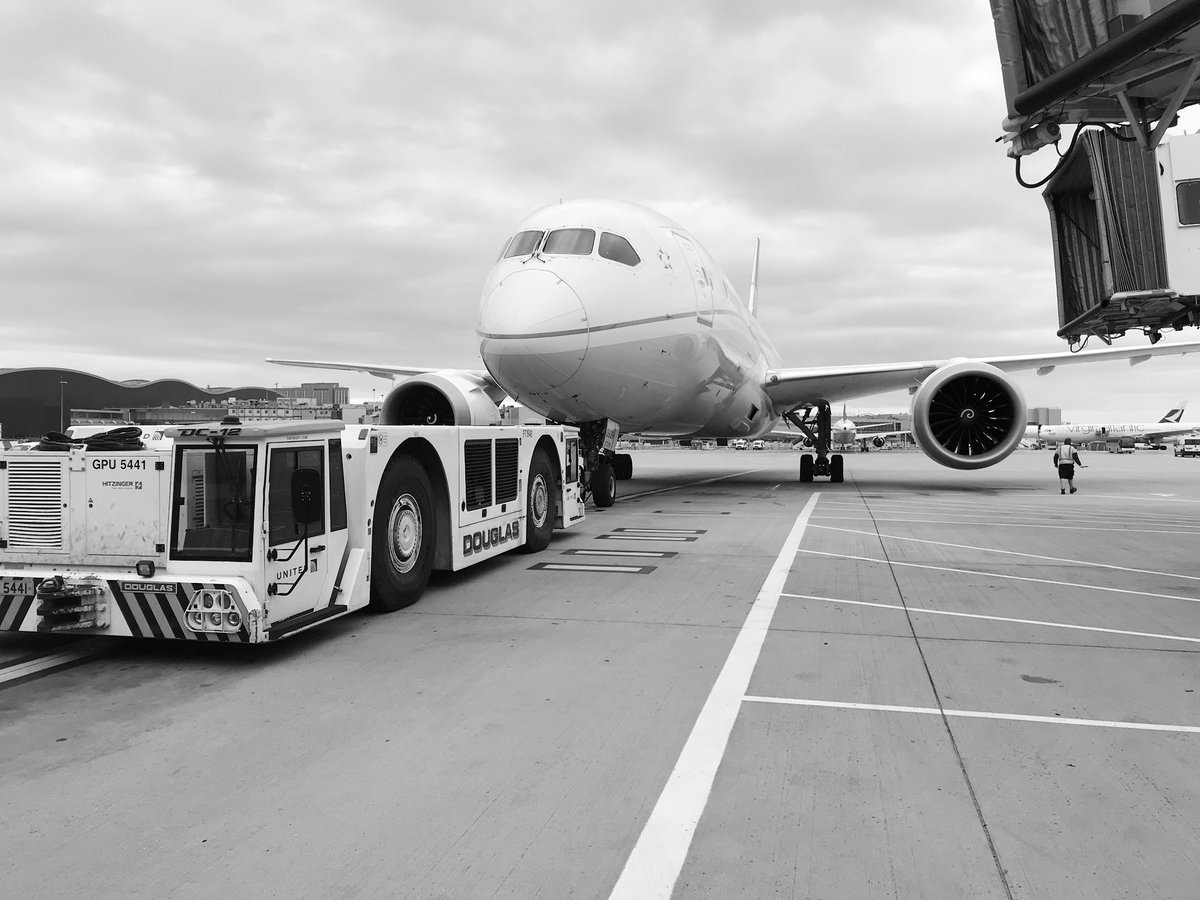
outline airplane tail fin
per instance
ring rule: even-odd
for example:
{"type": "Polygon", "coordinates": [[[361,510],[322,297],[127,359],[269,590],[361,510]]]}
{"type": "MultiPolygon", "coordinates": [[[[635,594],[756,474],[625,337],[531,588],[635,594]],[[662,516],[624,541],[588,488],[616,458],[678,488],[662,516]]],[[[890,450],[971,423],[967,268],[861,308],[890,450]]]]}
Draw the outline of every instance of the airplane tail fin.
{"type": "Polygon", "coordinates": [[[1177,423],[1181,421],[1185,409],[1188,401],[1185,400],[1176,407],[1167,412],[1160,421],[1162,423],[1177,423]]]}
{"type": "Polygon", "coordinates": [[[758,288],[757,284],[758,278],[758,272],[760,245],[760,239],[756,238],[754,257],[751,276],[751,281],[748,298],[748,310],[752,316],[757,316],[758,288]]]}

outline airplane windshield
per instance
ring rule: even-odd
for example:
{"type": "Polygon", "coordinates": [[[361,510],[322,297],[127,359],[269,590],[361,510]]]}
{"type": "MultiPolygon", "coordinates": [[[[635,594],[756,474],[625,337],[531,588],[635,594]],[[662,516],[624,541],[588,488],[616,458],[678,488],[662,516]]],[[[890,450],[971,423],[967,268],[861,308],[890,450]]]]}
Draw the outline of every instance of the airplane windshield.
{"type": "Polygon", "coordinates": [[[595,240],[595,231],[591,229],[571,228],[549,232],[543,251],[547,254],[587,255],[591,253],[595,240]]]}
{"type": "Polygon", "coordinates": [[[520,232],[513,238],[501,258],[510,258],[522,256],[528,256],[535,252],[545,232],[533,230],[520,232]]]}
{"type": "Polygon", "coordinates": [[[605,232],[601,234],[599,245],[599,255],[604,258],[631,266],[637,266],[640,262],[640,258],[628,240],[618,235],[605,232]]]}

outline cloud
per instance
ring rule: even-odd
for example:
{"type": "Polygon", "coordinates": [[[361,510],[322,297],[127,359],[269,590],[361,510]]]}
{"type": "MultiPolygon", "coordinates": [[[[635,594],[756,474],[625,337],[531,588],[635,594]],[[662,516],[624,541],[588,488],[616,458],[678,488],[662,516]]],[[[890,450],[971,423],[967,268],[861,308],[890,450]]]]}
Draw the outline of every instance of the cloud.
{"type": "MultiPolygon", "coordinates": [[[[530,211],[560,197],[614,196],[656,207],[693,231],[745,291],[755,236],[762,238],[762,318],[789,362],[921,358],[1058,348],[1055,290],[1046,213],[1039,193],[1018,188],[997,137],[1005,103],[987,6],[942,0],[797,6],[793,3],[390,3],[93,3],[60,1],[10,4],[0,11],[0,127],[8,137],[0,152],[0,284],[4,284],[7,340],[0,366],[45,364],[48,353],[109,378],[183,376],[202,383],[289,383],[328,376],[266,366],[263,356],[478,366],[473,326],[482,279],[512,227],[530,211]]],[[[1063,392],[1061,406],[1104,405],[1107,398],[1086,386],[1063,392]]],[[[385,382],[346,375],[356,397],[385,382]]]]}

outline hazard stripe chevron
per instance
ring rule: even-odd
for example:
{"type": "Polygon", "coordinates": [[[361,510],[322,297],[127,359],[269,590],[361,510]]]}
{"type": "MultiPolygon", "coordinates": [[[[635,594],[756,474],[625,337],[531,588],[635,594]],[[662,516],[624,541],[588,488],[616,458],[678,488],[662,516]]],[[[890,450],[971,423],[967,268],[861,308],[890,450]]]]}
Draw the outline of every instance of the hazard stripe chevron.
{"type": "Polygon", "coordinates": [[[29,595],[0,595],[0,631],[15,630],[19,629],[34,601],[34,597],[29,595]]]}
{"type": "Polygon", "coordinates": [[[229,586],[222,584],[181,584],[179,593],[153,592],[123,592],[117,582],[108,582],[115,600],[132,634],[139,637],[201,641],[231,642],[244,642],[249,639],[244,625],[236,634],[195,632],[186,626],[185,613],[188,605],[196,592],[205,589],[232,590],[229,586]]]}

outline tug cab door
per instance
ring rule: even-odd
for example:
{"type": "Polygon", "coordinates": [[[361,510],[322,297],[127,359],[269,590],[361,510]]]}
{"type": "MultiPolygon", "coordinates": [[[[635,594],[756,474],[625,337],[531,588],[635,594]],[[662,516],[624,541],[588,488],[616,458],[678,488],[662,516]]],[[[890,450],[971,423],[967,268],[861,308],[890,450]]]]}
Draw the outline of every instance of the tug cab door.
{"type": "Polygon", "coordinates": [[[319,619],[321,612],[337,602],[336,584],[345,565],[347,553],[347,526],[341,440],[337,439],[267,443],[266,517],[266,559],[267,625],[273,640],[281,636],[290,624],[301,627],[310,614],[319,619]]]}

